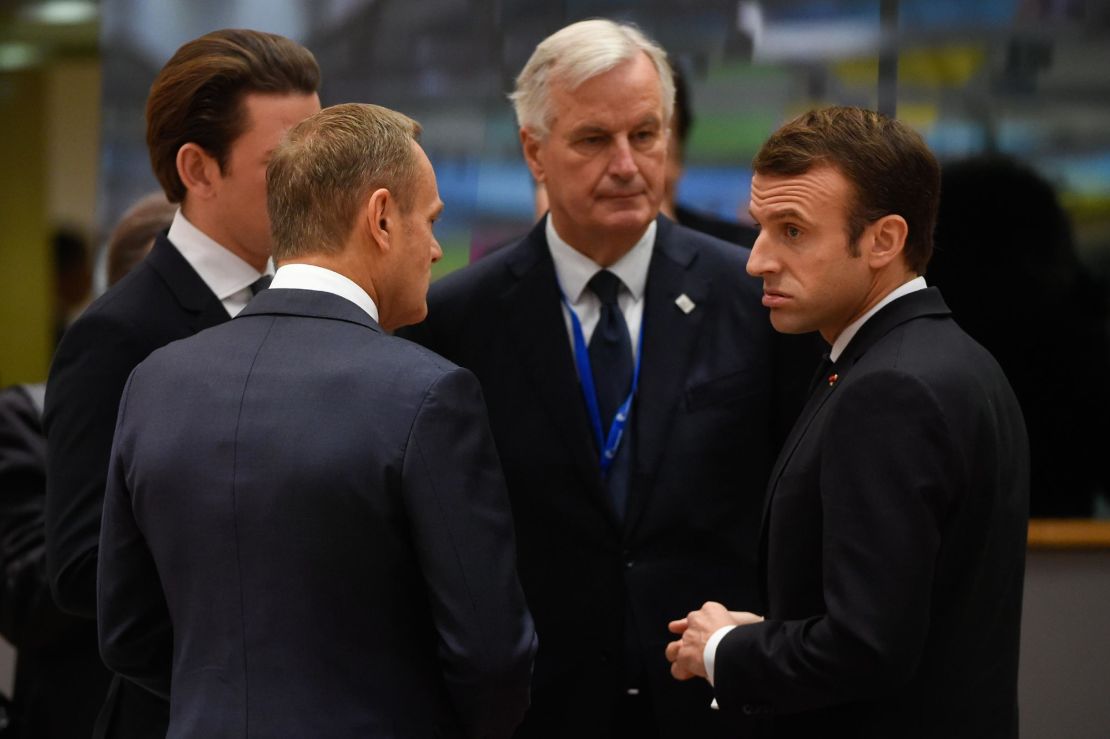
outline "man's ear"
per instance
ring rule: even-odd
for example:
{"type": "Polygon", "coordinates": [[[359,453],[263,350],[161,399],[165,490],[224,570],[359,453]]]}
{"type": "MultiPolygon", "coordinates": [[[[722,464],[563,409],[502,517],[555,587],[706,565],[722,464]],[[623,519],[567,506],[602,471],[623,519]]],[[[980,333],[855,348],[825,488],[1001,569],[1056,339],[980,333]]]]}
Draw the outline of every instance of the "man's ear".
{"type": "Polygon", "coordinates": [[[905,243],[908,233],[908,224],[902,216],[895,214],[888,214],[871,223],[865,232],[864,247],[870,266],[876,269],[883,268],[903,253],[905,243]]]}
{"type": "Polygon", "coordinates": [[[372,241],[377,244],[382,251],[387,251],[391,248],[393,232],[396,226],[396,200],[386,188],[379,188],[371,193],[366,203],[363,217],[372,241]]]}
{"type": "Polygon", "coordinates": [[[195,143],[190,142],[181,146],[177,153],[176,166],[178,174],[189,194],[199,199],[209,199],[215,194],[222,175],[217,160],[204,149],[195,143]]]}
{"type": "Polygon", "coordinates": [[[536,182],[541,183],[545,182],[545,171],[540,154],[540,146],[542,141],[538,138],[529,130],[522,127],[519,131],[523,154],[526,162],[536,182]]]}

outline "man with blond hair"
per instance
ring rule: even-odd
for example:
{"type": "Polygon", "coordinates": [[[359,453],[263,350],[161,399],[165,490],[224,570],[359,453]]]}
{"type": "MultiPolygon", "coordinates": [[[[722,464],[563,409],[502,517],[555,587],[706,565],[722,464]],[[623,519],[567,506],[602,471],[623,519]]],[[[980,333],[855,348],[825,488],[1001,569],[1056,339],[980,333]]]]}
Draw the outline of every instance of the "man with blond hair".
{"type": "Polygon", "coordinates": [[[169,737],[287,736],[292,737],[509,737],[526,708],[535,635],[515,571],[513,533],[506,495],[478,384],[472,374],[388,332],[423,317],[431,264],[442,255],[432,228],[442,209],[433,169],[417,140],[420,126],[403,115],[377,106],[349,104],[328,108],[294,128],[268,164],[269,206],[277,268],[273,283],[232,321],[155,352],[136,369],[123,393],[106,494],[98,598],[101,651],[109,667],[172,703],[169,737]]]}
{"type": "Polygon", "coordinates": [[[525,161],[549,196],[550,211],[525,238],[431,287],[428,320],[411,335],[480,377],[512,502],[522,581],[542,641],[535,668],[533,704],[518,737],[736,737],[711,707],[708,685],[672,681],[663,655],[669,619],[701,604],[709,591],[756,604],[755,545],[764,485],[775,452],[777,351],[755,280],[743,273],[748,251],[680,227],[659,214],[675,85],[664,51],[634,26],[594,19],[567,26],[541,42],[519,75],[513,95],[525,161]]]}

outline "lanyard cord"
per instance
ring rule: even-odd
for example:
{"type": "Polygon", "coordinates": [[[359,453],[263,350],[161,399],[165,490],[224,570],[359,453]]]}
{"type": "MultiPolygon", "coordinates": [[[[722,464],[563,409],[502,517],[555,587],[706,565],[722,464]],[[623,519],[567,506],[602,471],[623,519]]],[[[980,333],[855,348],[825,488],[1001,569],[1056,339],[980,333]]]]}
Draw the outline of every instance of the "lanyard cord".
{"type": "Polygon", "coordinates": [[[575,359],[581,386],[596,441],[600,450],[600,466],[603,477],[607,475],[619,448],[630,414],[631,405],[638,387],[638,381],[643,351],[643,320],[641,320],[637,355],[632,382],[629,394],[617,409],[606,434],[603,429],[601,415],[586,341],[579,318],[560,288],[560,293],[571,319],[575,359]]]}

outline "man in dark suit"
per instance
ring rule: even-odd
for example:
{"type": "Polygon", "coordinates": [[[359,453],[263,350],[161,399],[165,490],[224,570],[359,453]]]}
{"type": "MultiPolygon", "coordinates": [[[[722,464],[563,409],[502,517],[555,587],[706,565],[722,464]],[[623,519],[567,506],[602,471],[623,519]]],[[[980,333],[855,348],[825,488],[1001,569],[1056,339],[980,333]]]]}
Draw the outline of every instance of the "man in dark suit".
{"type": "Polygon", "coordinates": [[[431,228],[442,209],[431,164],[416,141],[420,126],[406,117],[375,105],[335,105],[297,126],[272,156],[268,172],[277,271],[271,288],[258,296],[235,320],[156,351],[135,369],[124,391],[109,472],[99,564],[98,620],[102,655],[115,671],[171,701],[169,737],[509,736],[526,708],[535,635],[516,574],[512,524],[505,489],[477,380],[472,374],[387,331],[423,319],[431,264],[442,255],[431,228]]]}
{"type": "MultiPolygon", "coordinates": [[[[95,615],[95,584],[98,539],[109,451],[122,388],[131,370],[154,349],[225,321],[247,303],[259,278],[268,270],[270,239],[265,204],[265,163],[269,152],[291,126],[318,110],[319,69],[309,50],[283,37],[246,30],[213,31],[182,46],[159,72],[147,102],[147,137],[153,168],[169,200],[182,205],[167,234],[159,237],[145,260],[90,307],[66,333],[55,356],[48,381],[44,422],[49,452],[45,517],[48,574],[57,603],[65,610],[92,620],[95,615]]],[[[164,736],[168,710],[164,701],[133,685],[113,681],[96,729],[96,736],[164,736]]]]}
{"type": "Polygon", "coordinates": [[[727,736],[707,685],[674,683],[663,657],[671,611],[698,607],[709,591],[756,604],[755,545],[764,486],[774,453],[776,351],[756,282],[743,273],[748,251],[689,230],[658,216],[674,87],[663,51],[634,28],[601,19],[569,25],[540,44],[521,73],[514,95],[525,159],[549,195],[550,213],[524,239],[432,285],[428,319],[409,335],[477,374],[482,383],[512,502],[522,581],[541,641],[534,677],[533,704],[518,737],[727,736]]]}
{"type": "Polygon", "coordinates": [[[721,706],[774,715],[775,737],[1016,737],[1018,652],[1029,488],[1029,457],[1025,426],[1014,393],[995,360],[957,326],[938,291],[925,285],[939,190],[939,166],[918,135],[902,123],[856,108],[833,108],[804,114],[775,133],[755,158],[750,212],[762,228],[747,267],[764,280],[764,301],[779,332],[818,330],[830,345],[831,364],[823,371],[773,470],[761,537],[767,619],[712,603],[671,626],[682,638],[667,647],[676,677],[707,676],[721,706]]]}

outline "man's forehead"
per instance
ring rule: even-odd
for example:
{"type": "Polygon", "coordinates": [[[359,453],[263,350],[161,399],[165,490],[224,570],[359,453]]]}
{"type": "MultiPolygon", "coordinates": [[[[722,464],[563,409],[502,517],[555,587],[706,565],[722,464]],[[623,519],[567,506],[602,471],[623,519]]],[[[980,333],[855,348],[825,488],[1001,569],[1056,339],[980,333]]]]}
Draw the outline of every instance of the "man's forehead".
{"type": "Polygon", "coordinates": [[[766,173],[755,173],[752,178],[751,193],[751,209],[756,210],[766,210],[770,215],[787,210],[805,210],[815,207],[819,207],[832,201],[841,201],[845,199],[847,182],[841,174],[831,167],[821,166],[812,168],[798,175],[781,175],[766,173]]]}

